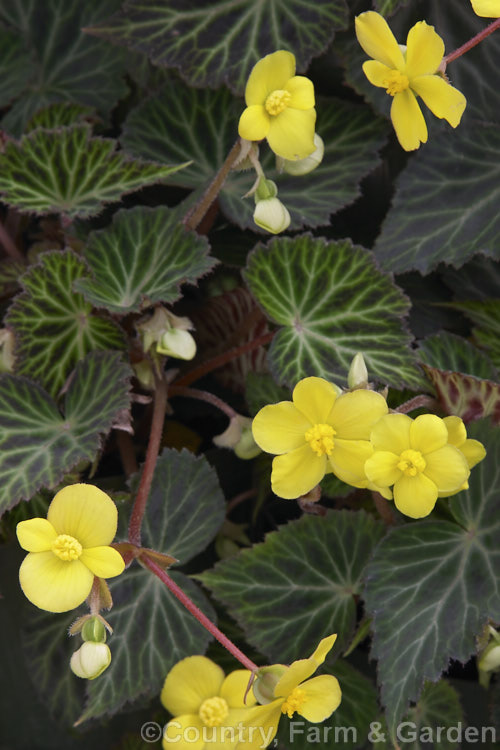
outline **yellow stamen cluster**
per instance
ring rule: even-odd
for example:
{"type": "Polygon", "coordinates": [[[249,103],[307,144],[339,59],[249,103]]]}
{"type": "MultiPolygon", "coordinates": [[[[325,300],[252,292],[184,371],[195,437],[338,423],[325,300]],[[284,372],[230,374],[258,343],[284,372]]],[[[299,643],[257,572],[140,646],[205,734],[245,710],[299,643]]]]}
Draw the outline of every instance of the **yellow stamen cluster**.
{"type": "Polygon", "coordinates": [[[409,79],[406,75],[397,70],[392,70],[382,82],[386,89],[386,93],[392,96],[409,88],[409,79]]]}
{"type": "Polygon", "coordinates": [[[82,545],[72,536],[64,534],[59,534],[52,544],[52,552],[63,561],[70,561],[78,559],[82,553],[82,545]]]}
{"type": "Polygon", "coordinates": [[[205,725],[209,727],[213,727],[220,726],[229,713],[229,709],[226,701],[220,697],[215,697],[204,700],[199,710],[199,716],[205,725]]]}
{"type": "Polygon", "coordinates": [[[313,451],[320,457],[325,454],[329,456],[333,452],[334,446],[334,440],[335,430],[330,425],[318,423],[305,432],[305,439],[310,445],[313,451]]]}
{"type": "Polygon", "coordinates": [[[400,455],[400,459],[396,467],[399,469],[407,476],[413,477],[422,472],[426,467],[426,461],[419,451],[410,449],[403,451],[400,455]]]}
{"type": "Polygon", "coordinates": [[[270,115],[275,116],[279,114],[284,110],[285,110],[290,103],[291,99],[291,95],[287,90],[278,89],[269,94],[265,103],[265,109],[270,115]]]}
{"type": "Polygon", "coordinates": [[[283,714],[287,714],[289,718],[293,717],[294,712],[298,711],[303,705],[306,699],[306,694],[304,690],[296,686],[288,696],[283,704],[282,703],[281,711],[283,714]]]}

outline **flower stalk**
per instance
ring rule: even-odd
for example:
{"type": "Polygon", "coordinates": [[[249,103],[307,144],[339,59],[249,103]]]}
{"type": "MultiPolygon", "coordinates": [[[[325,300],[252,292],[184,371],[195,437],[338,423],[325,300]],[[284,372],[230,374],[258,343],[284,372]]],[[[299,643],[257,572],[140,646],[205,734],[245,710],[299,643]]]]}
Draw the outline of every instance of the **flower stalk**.
{"type": "Polygon", "coordinates": [[[467,42],[443,58],[443,62],[444,66],[457,59],[470,50],[486,38],[497,29],[500,28],[500,18],[498,18],[473,37],[467,42]]]}

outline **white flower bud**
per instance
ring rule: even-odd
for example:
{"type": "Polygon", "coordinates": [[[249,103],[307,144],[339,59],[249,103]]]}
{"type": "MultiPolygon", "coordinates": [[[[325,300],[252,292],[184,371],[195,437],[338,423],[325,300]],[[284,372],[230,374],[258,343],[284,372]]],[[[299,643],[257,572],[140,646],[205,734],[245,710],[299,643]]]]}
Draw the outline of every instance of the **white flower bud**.
{"type": "Polygon", "coordinates": [[[351,390],[363,388],[366,388],[368,384],[368,373],[362,352],[358,352],[353,359],[350,366],[347,378],[348,386],[351,390]]]}
{"type": "Polygon", "coordinates": [[[264,200],[260,200],[256,205],[253,217],[255,224],[265,230],[273,234],[277,234],[287,229],[291,220],[290,215],[286,207],[277,197],[264,200]]]}
{"type": "Polygon", "coordinates": [[[235,454],[242,459],[251,459],[258,455],[261,451],[255,442],[251,429],[252,419],[241,415],[237,415],[230,420],[228,428],[221,434],[213,438],[213,443],[219,447],[226,447],[234,450],[235,454]]]}
{"type": "Polygon", "coordinates": [[[156,344],[156,351],[161,354],[187,360],[193,358],[196,353],[196,344],[192,336],[188,331],[193,329],[193,325],[189,318],[176,316],[161,306],[156,308],[153,315],[137,324],[137,328],[142,338],[144,353],[156,344]]]}
{"type": "Polygon", "coordinates": [[[175,328],[164,333],[158,342],[156,349],[158,353],[169,356],[185,360],[192,360],[196,353],[196,343],[192,335],[188,331],[175,328]]]}
{"type": "Polygon", "coordinates": [[[98,643],[91,641],[85,641],[82,645],[71,657],[70,664],[70,668],[75,675],[83,679],[94,679],[104,672],[111,662],[111,653],[109,648],[106,643],[98,643]]]}
{"type": "Polygon", "coordinates": [[[281,159],[277,165],[279,169],[293,176],[302,176],[311,172],[319,166],[323,159],[324,153],[324,144],[322,139],[319,135],[315,133],[314,138],[315,151],[311,154],[303,159],[293,161],[291,160],[281,159]]]}

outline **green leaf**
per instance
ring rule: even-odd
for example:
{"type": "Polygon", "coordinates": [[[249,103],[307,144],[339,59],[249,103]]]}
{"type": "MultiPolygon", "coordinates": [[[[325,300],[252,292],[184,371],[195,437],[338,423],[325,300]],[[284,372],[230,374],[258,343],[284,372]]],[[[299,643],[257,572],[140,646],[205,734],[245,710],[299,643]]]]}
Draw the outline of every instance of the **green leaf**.
{"type": "Polygon", "coordinates": [[[116,202],[122,195],[155,183],[161,182],[174,171],[181,169],[182,165],[172,167],[135,160],[116,150],[116,141],[91,137],[91,127],[85,124],[53,130],[37,129],[22,137],[20,142],[8,141],[4,153],[0,154],[0,191],[4,196],[4,201],[20,210],[39,214],[60,213],[68,217],[87,217],[98,213],[105,203],[116,202]]]}
{"type": "Polygon", "coordinates": [[[376,243],[374,250],[382,268],[398,273],[415,269],[426,274],[443,261],[458,268],[479,251],[494,258],[499,258],[500,230],[498,219],[498,206],[500,202],[500,130],[496,125],[476,125],[468,127],[463,125],[453,135],[443,134],[432,140],[409,164],[398,178],[393,202],[376,243]],[[471,194],[471,183],[475,187],[471,194]]]}
{"type": "Polygon", "coordinates": [[[31,0],[4,0],[0,9],[0,19],[9,26],[17,40],[19,50],[16,56],[9,60],[9,78],[18,82],[16,89],[11,92],[18,99],[2,121],[2,127],[14,136],[20,136],[28,120],[40,109],[54,102],[67,101],[94,108],[105,118],[117,102],[127,94],[127,87],[123,79],[125,71],[125,56],[122,50],[82,33],[82,27],[100,21],[119,7],[119,0],[88,0],[83,3],[78,0],[53,0],[43,3],[38,3],[31,0]],[[30,51],[20,56],[21,49],[30,51]]]}
{"type": "MultiPolygon", "coordinates": [[[[226,506],[216,473],[203,456],[195,456],[187,450],[178,451],[171,449],[165,449],[157,461],[150,492],[143,527],[144,544],[150,548],[167,553],[177,558],[181,563],[185,563],[205,548],[216,535],[224,522],[226,506]]],[[[137,475],[132,483],[132,488],[136,490],[138,483],[137,475]]]]}
{"type": "Polygon", "coordinates": [[[375,0],[375,7],[377,11],[385,17],[389,16],[393,13],[400,7],[407,4],[409,0],[375,0]]]}
{"type": "Polygon", "coordinates": [[[129,388],[130,368],[122,362],[118,353],[93,352],[78,364],[66,394],[64,416],[60,412],[52,398],[36,384],[23,377],[6,374],[0,375],[0,420],[2,427],[0,434],[0,513],[24,499],[30,499],[40,487],[54,487],[66,472],[70,471],[79,461],[92,461],[101,445],[101,436],[109,431],[115,419],[129,407],[129,388]]]}
{"type": "MultiPolygon", "coordinates": [[[[79,722],[115,713],[127,703],[139,699],[159,698],[163,682],[168,672],[175,663],[189,655],[204,653],[211,636],[150,571],[137,566],[127,570],[125,574],[109,582],[114,604],[112,611],[106,617],[115,632],[108,643],[112,653],[112,664],[98,679],[88,684],[88,700],[79,722]]],[[[206,615],[214,619],[213,609],[197,585],[181,573],[173,573],[172,578],[206,615]]]]}
{"type": "Polygon", "coordinates": [[[121,11],[88,31],[109,40],[146,53],[155,65],[177,68],[190,86],[216,88],[226,83],[235,93],[242,93],[252,67],[262,56],[280,49],[292,49],[297,59],[297,70],[303,73],[312,57],[321,54],[332,40],[335,29],[344,28],[347,21],[347,9],[344,0],[318,0],[312,5],[296,0],[275,0],[262,6],[250,0],[227,4],[221,0],[208,4],[202,0],[194,0],[187,8],[184,0],[172,0],[167,4],[159,4],[151,0],[128,0],[121,11]]]}
{"type": "Polygon", "coordinates": [[[125,314],[132,311],[136,311],[155,302],[174,303],[180,296],[180,286],[184,283],[196,284],[196,280],[211,270],[216,261],[208,256],[208,241],[192,232],[186,231],[181,222],[185,210],[182,205],[174,210],[166,207],[151,208],[139,206],[129,210],[120,210],[114,215],[112,223],[102,230],[90,233],[84,253],[94,279],[83,278],[77,281],[75,288],[84,293],[86,299],[97,307],[104,307],[110,311],[125,314]]]}
{"type": "MultiPolygon", "coordinates": [[[[191,160],[193,164],[171,178],[172,183],[196,189],[211,179],[233,145],[242,108],[226,90],[216,91],[187,89],[172,82],[131,112],[125,124],[122,142],[129,152],[140,157],[168,163],[191,160]]],[[[292,217],[291,229],[328,224],[330,215],[352,202],[360,195],[359,183],[364,176],[379,164],[378,151],[385,142],[387,127],[383,121],[375,117],[364,107],[334,99],[318,98],[317,103],[318,120],[317,131],[325,142],[325,153],[321,165],[309,175],[298,177],[277,173],[274,154],[263,145],[262,165],[267,177],[276,181],[280,198],[287,207],[292,217]]],[[[231,221],[242,228],[257,230],[253,221],[254,199],[241,197],[253,186],[254,174],[247,171],[231,172],[220,194],[220,207],[231,221]]]]}
{"type": "Polygon", "coordinates": [[[473,469],[469,481],[469,489],[450,499],[450,508],[461,525],[445,521],[420,521],[395,528],[382,540],[366,570],[365,602],[368,613],[373,616],[373,635],[372,655],[377,659],[382,701],[385,706],[389,728],[392,732],[407,710],[409,701],[417,701],[426,680],[436,682],[452,658],[465,663],[476,650],[475,638],[479,635],[488,618],[498,622],[500,615],[500,551],[497,543],[500,530],[500,507],[497,500],[500,487],[500,468],[497,460],[500,450],[500,431],[484,423],[471,425],[469,436],[483,441],[488,452],[485,460],[473,469]]]}
{"type": "Polygon", "coordinates": [[[364,570],[373,549],[384,533],[384,527],[364,512],[331,511],[324,517],[304,516],[267,535],[265,542],[243,551],[238,556],[219,563],[211,570],[197,576],[227,608],[244,630],[249,642],[273,661],[285,664],[297,658],[306,658],[311,654],[321,638],[331,633],[339,633],[335,650],[342,650],[349,642],[356,623],[356,599],[360,592],[364,570]]]}
{"type": "Polygon", "coordinates": [[[34,130],[38,128],[53,129],[72,125],[83,122],[87,119],[91,120],[95,118],[95,114],[92,108],[68,102],[63,102],[50,105],[38,111],[29,121],[26,126],[26,132],[34,130]]]}
{"type": "Polygon", "coordinates": [[[269,364],[275,379],[292,386],[309,374],[344,383],[353,357],[359,351],[363,353],[371,377],[395,386],[420,387],[422,382],[410,345],[411,338],[405,328],[404,317],[408,310],[408,300],[387,275],[379,271],[370,253],[346,240],[335,242],[304,235],[294,238],[275,238],[265,246],[260,245],[250,254],[244,275],[248,286],[271,320],[283,326],[275,335],[269,351],[269,364]]]}
{"type": "Polygon", "coordinates": [[[291,399],[290,389],[279,386],[269,374],[261,373],[249,372],[247,376],[245,397],[251,416],[254,416],[264,406],[282,401],[291,399]]]}
{"type": "Polygon", "coordinates": [[[495,422],[500,423],[500,384],[489,380],[482,379],[456,372],[445,371],[424,364],[423,368],[433,386],[443,410],[448,414],[459,416],[466,422],[492,415],[495,422]]]}
{"type": "Polygon", "coordinates": [[[486,349],[491,360],[497,368],[500,368],[500,302],[496,299],[489,300],[473,300],[462,302],[449,303],[449,306],[464,313],[476,326],[473,330],[473,336],[478,345],[486,349]]]}
{"type": "Polygon", "coordinates": [[[22,41],[16,33],[4,29],[0,27],[0,46],[2,50],[2,56],[0,60],[0,106],[3,108],[9,104],[27,84],[31,76],[33,63],[22,41]]]}
{"type": "Polygon", "coordinates": [[[499,375],[489,358],[472,344],[460,336],[444,331],[440,332],[426,338],[420,342],[418,351],[420,359],[427,365],[444,370],[472,375],[478,378],[493,379],[499,375]]]}
{"type": "Polygon", "coordinates": [[[298,750],[311,750],[311,746],[319,750],[326,750],[333,747],[348,750],[363,746],[370,731],[370,724],[377,718],[378,708],[376,691],[372,681],[366,677],[344,660],[337,660],[331,669],[325,672],[332,673],[338,679],[342,692],[342,700],[340,706],[330,717],[320,724],[308,722],[297,714],[289,721],[286,717],[282,717],[277,738],[283,743],[282,747],[298,750]]]}
{"type": "Polygon", "coordinates": [[[82,295],[74,292],[74,282],[88,273],[83,261],[71,251],[51,251],[41,255],[39,264],[31,267],[21,280],[24,291],[18,295],[9,309],[5,322],[15,333],[16,373],[25,375],[38,382],[54,397],[58,394],[78,361],[84,358],[90,350],[125,349],[125,340],[121,329],[112,321],[92,314],[91,305],[86,302],[82,295]]]}

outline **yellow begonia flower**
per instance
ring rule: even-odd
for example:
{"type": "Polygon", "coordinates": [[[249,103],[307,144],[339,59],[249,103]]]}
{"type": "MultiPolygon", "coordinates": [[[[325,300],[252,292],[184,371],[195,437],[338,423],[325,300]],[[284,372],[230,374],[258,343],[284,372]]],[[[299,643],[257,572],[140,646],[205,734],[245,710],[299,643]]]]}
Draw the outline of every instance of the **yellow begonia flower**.
{"type": "Polygon", "coordinates": [[[403,514],[413,518],[420,518],[428,515],[432,510],[440,493],[451,494],[460,489],[469,476],[470,471],[463,453],[456,447],[448,443],[448,431],[444,420],[434,415],[428,414],[419,416],[414,420],[403,414],[388,414],[380,419],[372,430],[371,437],[374,453],[366,462],[365,469],[367,477],[378,486],[394,486],[393,493],[396,506],[403,514]]]}
{"type": "Polygon", "coordinates": [[[178,750],[203,750],[204,747],[231,750],[241,739],[241,728],[238,732],[238,725],[249,709],[256,701],[249,692],[245,705],[244,700],[252,673],[247,670],[236,670],[225,677],[221,668],[205,656],[192,656],[184,659],[176,664],[167,675],[161,694],[161,700],[164,706],[174,717],[166,726],[164,731],[163,746],[166,750],[174,747],[178,750]]]}
{"type": "Polygon", "coordinates": [[[364,472],[364,464],[373,451],[369,440],[371,428],[388,410],[385,399],[378,393],[368,390],[359,390],[342,394],[340,390],[326,380],[316,377],[309,377],[300,381],[292,392],[293,403],[288,401],[266,406],[260,410],[254,419],[252,428],[255,441],[265,452],[278,454],[273,460],[271,481],[273,492],[280,497],[292,499],[306,494],[319,483],[327,472],[333,472],[342,480],[356,487],[367,487],[368,481],[364,472]]]}
{"type": "MultiPolygon", "coordinates": [[[[448,432],[448,442],[459,450],[464,456],[470,470],[486,456],[486,451],[482,443],[474,439],[467,438],[467,434],[465,426],[462,419],[456,416],[448,416],[443,419],[448,432]]],[[[439,492],[439,497],[447,497],[453,495],[462,490],[468,488],[467,479],[462,486],[453,492],[439,492]]]]}
{"type": "Polygon", "coordinates": [[[321,675],[308,679],[324,661],[335,642],[337,637],[335,634],[321,640],[311,657],[293,662],[289,667],[285,667],[274,688],[274,700],[264,705],[255,706],[249,713],[245,723],[250,729],[260,727],[262,732],[247,731],[244,742],[239,747],[249,750],[256,750],[262,747],[262,740],[259,735],[265,737],[266,742],[270,743],[276,734],[281,716],[286,713],[290,719],[296,712],[310,722],[317,723],[326,720],[340,705],[342,694],[338,681],[333,675],[321,675]]]}
{"type": "Polygon", "coordinates": [[[474,11],[478,16],[496,18],[500,17],[500,0],[471,0],[472,6],[474,11]]]}
{"type": "Polygon", "coordinates": [[[89,595],[95,576],[105,578],[117,576],[124,570],[124,560],[118,551],[108,546],[115,536],[117,527],[117,509],[110,497],[95,486],[86,484],[74,484],[64,488],[55,495],[48,509],[47,519],[35,518],[18,523],[16,531],[21,547],[29,552],[21,565],[19,575],[21,587],[27,598],[38,608],[53,612],[64,612],[79,606],[89,595]]]}
{"type": "Polygon", "coordinates": [[[386,21],[380,14],[368,10],[355,18],[356,35],[361,46],[373,60],[363,63],[363,71],[370,82],[375,86],[385,88],[388,94],[392,96],[391,119],[401,146],[408,151],[418,149],[421,142],[426,143],[428,135],[426,124],[415,95],[420,96],[436,118],[445,118],[454,129],[459,123],[466,105],[466,100],[462,93],[453,87],[437,72],[444,56],[444,43],[433,27],[422,21],[414,25],[408,33],[406,48],[399,46],[386,21]]]}
{"type": "Polygon", "coordinates": [[[315,151],[314,136],[316,118],[314,88],[312,83],[308,78],[295,75],[295,56],[288,51],[278,51],[266,56],[256,63],[250,74],[245,91],[245,99],[247,106],[240,118],[238,130],[240,136],[250,141],[259,141],[266,138],[274,153],[288,160],[304,159],[315,151]]]}

